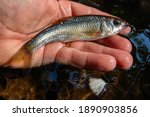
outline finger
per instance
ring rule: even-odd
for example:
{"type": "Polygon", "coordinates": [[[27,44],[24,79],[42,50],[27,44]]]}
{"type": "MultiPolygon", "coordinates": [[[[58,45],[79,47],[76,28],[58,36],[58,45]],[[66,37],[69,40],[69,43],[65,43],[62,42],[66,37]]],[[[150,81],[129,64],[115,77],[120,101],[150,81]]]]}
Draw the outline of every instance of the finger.
{"type": "Polygon", "coordinates": [[[117,66],[123,69],[129,69],[131,66],[133,62],[133,59],[131,55],[127,52],[122,50],[116,49],[115,49],[101,45],[97,44],[98,43],[88,42],[73,42],[70,46],[78,49],[82,51],[88,52],[92,52],[98,54],[106,54],[112,56],[116,59],[117,63],[117,66]]]}
{"type": "Polygon", "coordinates": [[[49,64],[49,63],[53,63],[55,60],[55,58],[59,50],[64,46],[66,46],[62,43],[60,42],[56,42],[54,43],[50,43],[46,45],[44,49],[43,60],[42,65],[49,64]]]}
{"type": "Polygon", "coordinates": [[[85,68],[97,70],[102,71],[108,71],[113,70],[116,66],[116,61],[114,57],[107,55],[103,54],[99,54],[87,52],[85,52],[72,48],[65,47],[61,49],[60,50],[56,57],[56,61],[63,64],[70,65],[80,68],[85,68]]]}
{"type": "Polygon", "coordinates": [[[123,50],[129,52],[133,51],[132,50],[132,46],[130,42],[130,41],[123,37],[116,35],[114,36],[103,39],[102,39],[95,41],[106,46],[110,46],[109,47],[118,49],[123,50]]]}

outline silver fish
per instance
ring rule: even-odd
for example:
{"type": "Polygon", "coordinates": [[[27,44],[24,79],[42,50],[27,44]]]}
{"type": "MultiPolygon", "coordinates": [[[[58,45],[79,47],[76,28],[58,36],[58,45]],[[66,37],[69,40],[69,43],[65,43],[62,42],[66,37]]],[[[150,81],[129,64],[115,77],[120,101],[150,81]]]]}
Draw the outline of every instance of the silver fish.
{"type": "Polygon", "coordinates": [[[100,39],[114,35],[118,33],[130,25],[125,21],[120,19],[108,16],[92,15],[84,15],[86,16],[82,16],[70,17],[60,21],[38,33],[34,38],[30,40],[10,59],[3,65],[6,66],[11,66],[16,65],[17,67],[22,66],[23,66],[26,68],[32,67],[31,63],[32,53],[39,48],[44,45],[51,42],[67,42],[79,40],[86,41],[90,41],[100,39]]]}
{"type": "Polygon", "coordinates": [[[38,34],[32,39],[26,43],[24,47],[25,47],[28,52],[32,52],[39,48],[40,47],[50,42],[55,42],[59,41],[62,42],[66,42],[80,40],[85,41],[83,40],[90,41],[95,40],[107,37],[114,35],[118,33],[124,29],[128,26],[128,23],[125,21],[118,18],[111,17],[109,16],[91,15],[87,15],[83,16],[79,16],[66,18],[66,19],[55,24],[45,29],[38,34]]]}

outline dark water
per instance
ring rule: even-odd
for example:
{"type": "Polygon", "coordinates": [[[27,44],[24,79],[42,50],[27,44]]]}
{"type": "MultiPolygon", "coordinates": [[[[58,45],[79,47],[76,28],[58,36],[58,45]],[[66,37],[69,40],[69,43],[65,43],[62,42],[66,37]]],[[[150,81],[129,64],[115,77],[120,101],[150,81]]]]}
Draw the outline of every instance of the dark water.
{"type": "Polygon", "coordinates": [[[79,2],[86,5],[93,7],[106,12],[111,14],[114,15],[118,16],[124,19],[129,22],[129,23],[133,25],[138,29],[143,29],[147,27],[150,23],[150,1],[148,0],[73,0],[79,2]]]}
{"type": "Polygon", "coordinates": [[[150,10],[146,3],[150,2],[146,0],[138,0],[93,0],[74,0],[82,3],[96,8],[107,12],[120,17],[126,20],[136,27],[137,31],[127,36],[127,37],[131,42],[133,46],[132,54],[134,58],[134,63],[131,69],[127,70],[116,69],[108,73],[103,73],[101,72],[77,69],[69,66],[60,65],[56,63],[38,68],[30,69],[25,70],[19,69],[0,68],[0,99],[150,99],[150,80],[149,76],[150,70],[150,14],[150,10]],[[98,96],[94,91],[98,92],[92,89],[93,83],[95,88],[99,89],[100,92],[98,96]],[[91,79],[97,78],[96,82],[91,79]]]}

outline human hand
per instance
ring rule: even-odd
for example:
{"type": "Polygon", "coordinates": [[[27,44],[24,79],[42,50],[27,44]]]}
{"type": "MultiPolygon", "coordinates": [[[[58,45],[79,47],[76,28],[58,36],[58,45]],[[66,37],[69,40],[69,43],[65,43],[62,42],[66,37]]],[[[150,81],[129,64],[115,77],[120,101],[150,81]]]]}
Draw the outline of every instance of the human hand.
{"type": "MultiPolygon", "coordinates": [[[[38,0],[21,0],[23,1],[15,0],[12,1],[8,0],[1,0],[0,9],[0,55],[1,57],[0,62],[0,66],[2,66],[22,47],[24,43],[33,38],[37,33],[39,31],[50,24],[59,19],[64,17],[71,16],[89,14],[110,15],[103,12],[87,6],[77,3],[66,0],[42,0],[44,1],[38,0]]],[[[113,69],[117,66],[124,69],[128,69],[132,65],[133,59],[129,52],[131,51],[132,47],[130,42],[126,39],[117,35],[104,39],[98,40],[95,42],[84,42],[78,41],[70,43],[69,47],[65,44],[60,42],[52,43],[46,44],[48,45],[43,46],[33,53],[31,61],[32,67],[43,65],[54,62],[55,61],[60,63],[74,66],[80,68],[85,68],[97,70],[102,71],[109,71],[113,69]]],[[[11,64],[12,67],[19,67],[24,68],[23,64],[15,63],[11,64]]]]}

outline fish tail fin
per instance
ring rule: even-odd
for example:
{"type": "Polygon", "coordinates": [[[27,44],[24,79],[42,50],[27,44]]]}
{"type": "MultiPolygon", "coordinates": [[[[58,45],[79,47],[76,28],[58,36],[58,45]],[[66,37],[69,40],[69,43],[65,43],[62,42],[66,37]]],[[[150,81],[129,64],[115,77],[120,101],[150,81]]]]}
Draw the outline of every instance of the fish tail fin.
{"type": "Polygon", "coordinates": [[[31,68],[31,60],[32,54],[29,52],[23,47],[19,50],[19,51],[8,60],[4,65],[4,67],[21,68],[31,68]]]}

